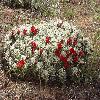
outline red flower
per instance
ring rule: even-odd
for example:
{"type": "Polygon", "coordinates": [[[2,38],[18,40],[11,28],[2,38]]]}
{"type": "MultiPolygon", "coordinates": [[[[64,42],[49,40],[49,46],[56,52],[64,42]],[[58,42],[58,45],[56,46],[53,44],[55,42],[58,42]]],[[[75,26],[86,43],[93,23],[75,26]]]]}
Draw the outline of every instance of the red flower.
{"type": "Polygon", "coordinates": [[[79,56],[82,57],[85,55],[83,51],[82,50],[79,52],[79,56]]]}
{"type": "Polygon", "coordinates": [[[47,36],[46,39],[46,43],[49,43],[50,41],[50,37],[47,36]]]}
{"type": "Polygon", "coordinates": [[[75,48],[70,48],[70,53],[76,55],[77,54],[75,50],[73,49],[75,48]]]}
{"type": "Polygon", "coordinates": [[[33,40],[31,43],[33,48],[36,49],[37,45],[33,40]]]}
{"type": "Polygon", "coordinates": [[[18,61],[16,65],[17,65],[18,68],[23,68],[25,64],[25,61],[23,60],[19,60],[21,61],[18,61]]]}
{"type": "Polygon", "coordinates": [[[60,41],[57,45],[58,49],[61,50],[62,48],[62,43],[60,41]]]}
{"type": "Polygon", "coordinates": [[[58,49],[55,50],[55,55],[59,57],[60,57],[61,51],[58,49]]]}
{"type": "Polygon", "coordinates": [[[69,38],[67,41],[67,45],[70,45],[72,42],[72,38],[69,38]]]}
{"type": "Polygon", "coordinates": [[[77,40],[74,40],[73,44],[74,46],[77,45],[77,40]]]}
{"type": "Polygon", "coordinates": [[[68,60],[65,64],[64,62],[64,68],[66,68],[64,69],[69,68],[70,64],[69,66],[68,60]]]}
{"type": "Polygon", "coordinates": [[[37,29],[33,26],[31,28],[31,33],[34,33],[35,36],[37,33],[37,29]]]}
{"type": "Polygon", "coordinates": [[[25,34],[26,36],[27,31],[25,28],[23,31],[24,36],[25,34]]]}
{"type": "Polygon", "coordinates": [[[65,57],[61,54],[59,58],[61,58],[59,59],[65,63],[67,62],[67,58],[65,57]]]}
{"type": "Polygon", "coordinates": [[[73,60],[73,62],[78,62],[78,57],[76,56],[73,60]]]}

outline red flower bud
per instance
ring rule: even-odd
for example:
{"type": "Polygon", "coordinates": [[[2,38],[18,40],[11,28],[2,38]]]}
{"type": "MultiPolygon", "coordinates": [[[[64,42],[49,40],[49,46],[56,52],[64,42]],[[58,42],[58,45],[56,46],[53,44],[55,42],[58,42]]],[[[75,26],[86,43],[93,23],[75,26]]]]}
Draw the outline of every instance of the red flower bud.
{"type": "Polygon", "coordinates": [[[70,45],[72,42],[72,38],[69,38],[67,41],[67,45],[70,45]]]}
{"type": "Polygon", "coordinates": [[[35,36],[37,33],[37,29],[33,26],[31,28],[31,33],[34,33],[35,36]]]}
{"type": "Polygon", "coordinates": [[[58,49],[55,50],[55,55],[59,57],[60,57],[61,51],[58,49]]]}
{"type": "Polygon", "coordinates": [[[70,53],[76,55],[77,54],[75,50],[73,49],[75,48],[70,48],[70,53]]]}
{"type": "Polygon", "coordinates": [[[62,43],[60,41],[57,45],[58,49],[61,50],[62,48],[62,43]]]}
{"type": "Polygon", "coordinates": [[[25,61],[23,60],[19,60],[16,65],[17,65],[18,68],[23,68],[25,64],[25,61]]]}
{"type": "Polygon", "coordinates": [[[77,40],[74,40],[73,44],[74,46],[77,45],[77,40]]]}
{"type": "Polygon", "coordinates": [[[33,41],[31,43],[33,48],[36,49],[37,48],[37,44],[33,41]]]}
{"type": "Polygon", "coordinates": [[[67,62],[67,58],[65,57],[61,54],[59,58],[61,58],[59,59],[65,63],[67,62]]]}
{"type": "Polygon", "coordinates": [[[49,43],[50,41],[50,37],[47,36],[46,39],[46,43],[49,43]]]}
{"type": "Polygon", "coordinates": [[[83,51],[80,51],[79,54],[80,57],[83,57],[85,55],[83,51]]]}
{"type": "Polygon", "coordinates": [[[23,31],[24,36],[25,34],[26,36],[27,31],[25,28],[23,31]]]}
{"type": "Polygon", "coordinates": [[[40,56],[42,54],[43,50],[41,47],[39,50],[40,56]]]}

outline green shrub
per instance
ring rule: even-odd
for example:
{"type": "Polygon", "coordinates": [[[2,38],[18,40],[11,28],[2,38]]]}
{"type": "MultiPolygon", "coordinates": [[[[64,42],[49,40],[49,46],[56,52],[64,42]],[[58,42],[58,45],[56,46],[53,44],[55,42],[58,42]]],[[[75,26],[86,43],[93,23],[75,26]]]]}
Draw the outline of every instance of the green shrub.
{"type": "Polygon", "coordinates": [[[73,18],[75,14],[73,10],[71,9],[65,9],[63,14],[65,18],[70,19],[72,19],[73,18]]]}
{"type": "Polygon", "coordinates": [[[41,15],[46,16],[52,16],[56,14],[57,13],[56,10],[58,6],[57,3],[59,4],[58,0],[32,0],[31,3],[31,9],[34,10],[32,11],[37,10],[39,14],[39,11],[41,15]]]}
{"type": "Polygon", "coordinates": [[[5,2],[3,3],[10,7],[12,8],[17,7],[22,7],[24,5],[22,0],[6,0],[2,1],[5,2]]]}
{"type": "Polygon", "coordinates": [[[81,78],[88,77],[87,70],[86,71],[84,65],[87,61],[89,56],[90,50],[90,45],[88,45],[88,40],[84,39],[76,28],[72,25],[65,21],[63,22],[60,20],[51,20],[47,22],[45,21],[41,21],[40,24],[37,24],[36,22],[35,26],[29,25],[31,24],[23,25],[19,26],[19,28],[17,27],[13,28],[9,35],[8,33],[5,38],[5,57],[9,64],[9,72],[13,72],[16,76],[24,77],[25,79],[25,76],[30,75],[30,77],[35,77],[37,80],[39,77],[47,82],[47,81],[58,80],[63,83],[67,78],[67,82],[70,80],[76,82],[80,82],[81,78]]]}
{"type": "Polygon", "coordinates": [[[43,16],[52,16],[56,15],[57,11],[57,8],[59,4],[59,1],[57,0],[4,0],[5,4],[6,4],[11,7],[14,8],[20,7],[24,7],[26,9],[27,8],[32,10],[33,11],[39,12],[37,13],[43,16]]]}

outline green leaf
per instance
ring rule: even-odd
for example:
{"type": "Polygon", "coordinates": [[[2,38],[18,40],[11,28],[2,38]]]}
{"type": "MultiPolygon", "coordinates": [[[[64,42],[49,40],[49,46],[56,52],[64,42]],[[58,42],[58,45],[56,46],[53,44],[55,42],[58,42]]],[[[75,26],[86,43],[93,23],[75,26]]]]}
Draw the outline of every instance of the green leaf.
{"type": "Polygon", "coordinates": [[[16,55],[16,59],[21,59],[21,55],[16,55]]]}

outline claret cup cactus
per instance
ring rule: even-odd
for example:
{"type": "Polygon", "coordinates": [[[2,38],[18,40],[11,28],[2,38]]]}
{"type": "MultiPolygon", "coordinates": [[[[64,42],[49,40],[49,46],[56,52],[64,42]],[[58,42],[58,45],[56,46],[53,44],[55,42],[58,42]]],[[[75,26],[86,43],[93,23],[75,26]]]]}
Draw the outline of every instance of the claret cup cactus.
{"type": "Polygon", "coordinates": [[[55,78],[57,75],[61,82],[66,79],[66,74],[70,69],[71,73],[71,76],[74,77],[74,76],[79,77],[81,72],[80,65],[84,64],[86,62],[86,58],[87,58],[90,51],[88,43],[83,37],[79,30],[77,28],[66,21],[62,21],[58,19],[55,20],[43,21],[41,21],[40,24],[29,25],[31,24],[22,25],[13,28],[5,37],[5,47],[4,45],[5,53],[5,57],[9,64],[9,70],[17,74],[15,75],[25,76],[30,70],[32,74],[33,72],[33,76],[30,77],[33,77],[35,76],[38,77],[40,76],[43,79],[47,81],[50,80],[51,76],[55,78]]]}

